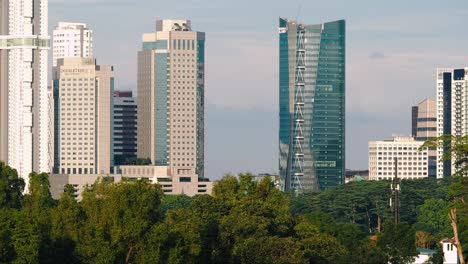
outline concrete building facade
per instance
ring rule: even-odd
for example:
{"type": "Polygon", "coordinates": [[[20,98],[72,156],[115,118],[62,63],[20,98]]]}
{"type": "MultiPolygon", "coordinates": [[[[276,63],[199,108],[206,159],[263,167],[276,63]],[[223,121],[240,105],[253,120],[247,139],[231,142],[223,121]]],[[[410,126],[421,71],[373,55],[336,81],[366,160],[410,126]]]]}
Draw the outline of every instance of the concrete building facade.
{"type": "Polygon", "coordinates": [[[193,169],[202,179],[204,175],[204,96],[205,90],[204,81],[205,33],[192,31],[190,20],[158,20],[156,24],[156,32],[143,34],[143,50],[138,52],[138,137],[138,158],[150,158],[153,165],[164,166],[173,166],[188,169],[193,169]]]}
{"type": "Polygon", "coordinates": [[[283,190],[287,192],[303,193],[326,189],[345,182],[345,59],[345,21],[341,20],[320,24],[308,25],[280,18],[279,23],[279,173],[283,190]]]}
{"type": "Polygon", "coordinates": [[[93,57],[93,31],[88,28],[86,24],[80,23],[59,22],[55,29],[53,31],[53,67],[57,67],[57,60],[61,58],[74,57],[93,57]]]}
{"type": "Polygon", "coordinates": [[[48,35],[48,0],[24,0],[20,1],[0,0],[0,160],[5,161],[7,165],[17,169],[19,176],[25,178],[28,184],[28,174],[33,171],[42,172],[49,172],[48,135],[48,106],[47,93],[49,36],[48,35]]]}
{"type": "Polygon", "coordinates": [[[374,141],[369,141],[369,180],[389,180],[394,178],[395,174],[395,157],[398,161],[397,167],[398,173],[398,177],[401,179],[415,179],[428,177],[428,150],[423,150],[419,151],[419,147],[424,143],[421,141],[417,141],[412,137],[401,137],[397,136],[390,140],[374,141]]]}
{"type": "Polygon", "coordinates": [[[58,199],[64,191],[65,185],[70,184],[75,188],[78,199],[81,199],[81,195],[87,185],[91,185],[101,178],[107,178],[114,182],[128,181],[129,182],[140,179],[146,179],[155,184],[160,184],[164,193],[168,195],[177,195],[184,194],[190,196],[201,194],[212,194],[213,183],[206,179],[201,179],[195,173],[194,169],[189,169],[171,168],[167,166],[116,166],[114,174],[88,174],[84,175],[68,174],[53,174],[49,175],[52,197],[58,199]]]}
{"type": "Polygon", "coordinates": [[[114,156],[114,165],[124,165],[137,159],[137,104],[136,99],[133,95],[132,91],[114,91],[114,119],[113,142],[114,148],[113,152],[114,156]]]}
{"type": "MultiPolygon", "coordinates": [[[[441,68],[437,69],[437,136],[441,136],[445,134],[450,134],[453,136],[463,136],[468,135],[468,67],[458,69],[448,68],[441,68]]],[[[437,162],[437,178],[450,177],[455,171],[455,167],[452,161],[437,162]]],[[[440,161],[443,155],[444,148],[439,148],[437,151],[437,160],[440,161]]]]}
{"type": "Polygon", "coordinates": [[[54,85],[54,140],[55,144],[54,151],[54,172],[64,174],[82,174],[109,173],[113,164],[112,144],[113,120],[113,99],[114,79],[112,66],[98,66],[94,58],[65,58],[58,60],[58,64],[53,73],[54,85]]]}

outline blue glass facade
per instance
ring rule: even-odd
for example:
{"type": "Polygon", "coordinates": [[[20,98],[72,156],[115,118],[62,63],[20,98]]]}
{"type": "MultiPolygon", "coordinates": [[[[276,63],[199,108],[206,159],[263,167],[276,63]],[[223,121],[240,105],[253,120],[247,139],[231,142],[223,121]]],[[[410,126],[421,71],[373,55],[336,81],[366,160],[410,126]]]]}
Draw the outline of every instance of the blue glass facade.
{"type": "MultiPolygon", "coordinates": [[[[197,155],[196,172],[200,177],[204,177],[204,143],[205,127],[204,125],[205,121],[204,114],[205,104],[204,97],[205,99],[204,79],[205,45],[204,34],[202,38],[201,35],[197,41],[197,79],[196,90],[197,98],[196,96],[197,104],[197,125],[196,123],[197,131],[197,142],[196,151],[197,155]]],[[[192,42],[192,50],[193,48],[193,41],[192,42]]]]}
{"type": "Polygon", "coordinates": [[[158,41],[150,42],[143,42],[143,50],[163,50],[168,49],[168,45],[167,40],[156,40],[158,41]]]}
{"type": "Polygon", "coordinates": [[[154,70],[155,78],[155,106],[155,162],[154,160],[155,165],[165,166],[168,165],[168,146],[167,142],[168,138],[168,90],[168,53],[156,53],[154,56],[155,64],[155,72],[154,70]]]}
{"type": "Polygon", "coordinates": [[[315,25],[305,25],[284,19],[280,19],[279,50],[280,67],[279,100],[280,117],[279,146],[280,155],[279,168],[282,186],[284,190],[299,193],[314,191],[331,187],[344,182],[345,163],[345,20],[315,25]]]}

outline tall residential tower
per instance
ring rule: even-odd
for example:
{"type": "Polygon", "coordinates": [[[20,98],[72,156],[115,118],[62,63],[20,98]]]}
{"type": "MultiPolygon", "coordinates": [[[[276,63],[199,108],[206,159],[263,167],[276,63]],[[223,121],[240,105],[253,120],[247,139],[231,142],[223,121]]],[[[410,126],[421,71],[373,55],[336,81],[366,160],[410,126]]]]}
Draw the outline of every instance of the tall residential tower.
{"type": "Polygon", "coordinates": [[[199,177],[204,177],[204,71],[205,33],[192,31],[190,20],[157,20],[156,25],[156,31],[144,34],[142,51],[138,52],[138,139],[137,146],[139,158],[150,158],[154,165],[169,166],[187,170],[194,169],[199,177]]]}
{"type": "Polygon", "coordinates": [[[300,193],[326,189],[335,185],[344,183],[345,167],[345,20],[313,25],[307,25],[280,18],[279,23],[279,55],[280,61],[279,106],[280,110],[279,153],[279,169],[282,188],[284,191],[300,193]]]}
{"type": "Polygon", "coordinates": [[[59,22],[57,26],[53,31],[53,67],[57,67],[57,60],[61,58],[74,57],[93,57],[93,32],[88,28],[86,24],[80,23],[59,22]]]}
{"type": "Polygon", "coordinates": [[[48,144],[48,129],[47,70],[49,42],[47,23],[48,17],[48,0],[0,0],[0,160],[4,160],[8,165],[18,170],[20,176],[26,178],[31,171],[47,172],[49,163],[48,144]]]}
{"type": "MultiPolygon", "coordinates": [[[[437,136],[441,136],[445,134],[450,134],[453,136],[463,136],[468,135],[468,67],[456,69],[448,68],[441,68],[437,69],[437,136]]],[[[438,162],[437,167],[437,178],[448,177],[452,175],[455,171],[455,166],[450,160],[442,162],[438,162]]],[[[437,152],[437,160],[441,160],[443,154],[444,148],[439,148],[437,152]]]]}

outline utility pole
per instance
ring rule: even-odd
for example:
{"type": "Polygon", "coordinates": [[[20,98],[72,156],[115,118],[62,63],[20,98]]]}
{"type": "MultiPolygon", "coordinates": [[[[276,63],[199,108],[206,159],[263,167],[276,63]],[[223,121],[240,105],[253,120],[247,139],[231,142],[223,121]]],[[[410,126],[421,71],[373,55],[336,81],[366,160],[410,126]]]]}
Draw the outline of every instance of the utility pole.
{"type": "Polygon", "coordinates": [[[395,225],[399,223],[400,221],[400,180],[398,177],[398,159],[396,156],[394,160],[395,164],[395,175],[391,185],[392,195],[391,193],[390,206],[392,207],[392,211],[394,219],[394,223],[395,225]]]}

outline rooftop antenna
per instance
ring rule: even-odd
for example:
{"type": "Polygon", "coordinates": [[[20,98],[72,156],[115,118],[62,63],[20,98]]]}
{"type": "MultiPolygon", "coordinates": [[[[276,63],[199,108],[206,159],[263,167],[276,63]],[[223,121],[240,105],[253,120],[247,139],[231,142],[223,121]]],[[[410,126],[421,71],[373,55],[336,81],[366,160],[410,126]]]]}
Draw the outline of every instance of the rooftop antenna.
{"type": "Polygon", "coordinates": [[[399,223],[400,221],[400,180],[398,177],[398,159],[396,156],[394,160],[395,164],[395,175],[392,182],[391,187],[392,193],[390,202],[390,206],[391,206],[395,225],[399,223]]]}
{"type": "Polygon", "coordinates": [[[302,4],[300,3],[299,2],[298,9],[295,21],[298,23],[299,23],[298,19],[300,18],[301,8],[302,10],[302,4]]]}

